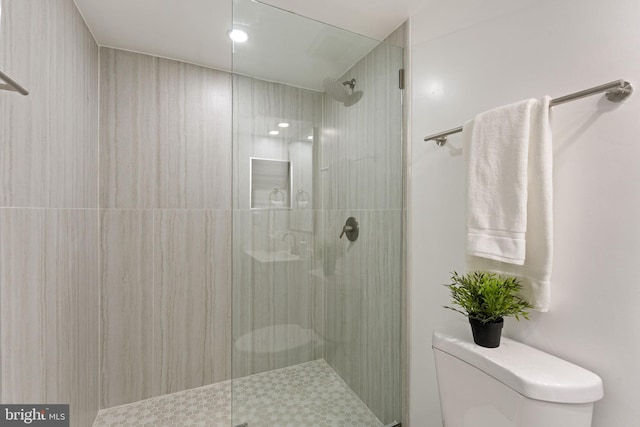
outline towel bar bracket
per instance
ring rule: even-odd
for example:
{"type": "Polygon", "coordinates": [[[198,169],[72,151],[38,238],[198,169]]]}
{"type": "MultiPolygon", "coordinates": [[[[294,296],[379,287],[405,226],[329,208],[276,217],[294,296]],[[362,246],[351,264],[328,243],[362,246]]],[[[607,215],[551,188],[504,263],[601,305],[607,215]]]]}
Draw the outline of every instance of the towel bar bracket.
{"type": "Polygon", "coordinates": [[[623,86],[610,91],[605,94],[606,99],[612,102],[621,102],[630,96],[633,92],[633,86],[629,82],[625,81],[623,86]]]}

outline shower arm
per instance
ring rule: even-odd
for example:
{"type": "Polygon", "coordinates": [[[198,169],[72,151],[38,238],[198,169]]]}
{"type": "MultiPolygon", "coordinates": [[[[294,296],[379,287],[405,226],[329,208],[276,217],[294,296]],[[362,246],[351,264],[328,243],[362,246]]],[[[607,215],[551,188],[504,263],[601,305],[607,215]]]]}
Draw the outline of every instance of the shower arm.
{"type": "Polygon", "coordinates": [[[354,78],[350,79],[352,80],[344,81],[342,84],[345,86],[349,86],[352,91],[354,90],[356,83],[356,79],[354,78]]]}

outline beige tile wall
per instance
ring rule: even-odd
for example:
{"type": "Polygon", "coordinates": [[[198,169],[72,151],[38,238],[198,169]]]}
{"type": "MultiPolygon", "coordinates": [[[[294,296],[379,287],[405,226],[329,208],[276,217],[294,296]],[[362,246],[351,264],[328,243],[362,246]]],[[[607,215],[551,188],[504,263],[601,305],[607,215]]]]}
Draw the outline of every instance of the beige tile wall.
{"type": "Polygon", "coordinates": [[[96,141],[98,129],[98,48],[71,0],[42,1],[38,0],[2,0],[0,68],[30,91],[28,98],[8,91],[1,93],[0,160],[0,207],[97,208],[98,148],[96,141]]]}
{"type": "Polygon", "coordinates": [[[2,324],[0,331],[2,379],[2,395],[0,399],[3,403],[70,403],[72,426],[88,426],[97,413],[98,401],[98,306],[98,214],[96,210],[22,209],[0,209],[0,261],[0,309],[2,324]]]}
{"type": "Polygon", "coordinates": [[[138,209],[229,209],[231,201],[231,76],[227,73],[172,60],[107,48],[101,48],[101,141],[100,150],[101,208],[138,209]]]}
{"type": "MultiPolygon", "coordinates": [[[[89,426],[99,406],[108,407],[227,379],[231,377],[231,75],[174,61],[104,48],[101,54],[71,0],[2,0],[0,67],[32,91],[28,97],[0,91],[0,252],[0,402],[70,402],[73,426],[89,426]]],[[[397,101],[376,88],[396,84],[397,70],[388,66],[397,56],[393,48],[381,47],[351,70],[366,98],[361,107],[346,111],[325,106],[325,120],[348,133],[332,138],[326,134],[322,153],[314,151],[314,167],[332,167],[332,178],[321,183],[297,181],[317,191],[325,187],[321,200],[325,208],[381,209],[390,211],[356,213],[336,210],[317,220],[328,240],[333,238],[345,215],[358,214],[367,230],[362,236],[381,250],[344,252],[344,260],[353,260],[354,271],[327,278],[314,260],[297,261],[294,268],[256,263],[245,251],[265,247],[253,234],[256,222],[270,228],[268,215],[246,211],[245,196],[239,197],[237,219],[251,228],[236,227],[237,256],[238,278],[261,286],[236,288],[251,304],[239,312],[237,333],[275,324],[293,324],[313,333],[314,341],[278,360],[250,359],[238,365],[237,375],[260,371],[325,356],[378,415],[386,419],[394,413],[395,397],[375,390],[396,390],[395,357],[395,348],[382,345],[393,340],[397,326],[374,316],[396,297],[385,286],[398,275],[380,261],[393,259],[401,194],[395,187],[402,152],[384,141],[395,141],[397,129],[382,124],[389,113],[365,101],[374,95],[390,105],[397,101]],[[347,298],[335,299],[336,286],[343,292],[363,292],[371,308],[347,298]],[[368,235],[375,229],[386,229],[384,234],[368,235]]],[[[243,131],[259,134],[281,118],[295,123],[300,141],[322,123],[321,97],[313,92],[253,80],[246,94],[257,109],[276,106],[267,116],[248,110],[257,120],[243,131]]],[[[295,221],[283,213],[281,232],[295,227],[297,240],[315,215],[303,215],[295,221]]],[[[250,150],[235,155],[263,155],[261,145],[237,145],[250,150]]],[[[246,173],[239,167],[235,188],[247,188],[246,173]]]]}
{"type": "Polygon", "coordinates": [[[322,125],[322,93],[242,76],[233,76],[234,107],[233,150],[234,157],[233,280],[233,372],[234,378],[293,365],[323,357],[322,343],[316,332],[322,324],[321,297],[315,284],[313,273],[315,262],[310,252],[315,243],[313,222],[317,211],[314,205],[314,143],[306,138],[322,125]],[[249,161],[251,157],[290,161],[292,170],[293,194],[292,209],[249,209],[250,175],[249,161]],[[308,204],[303,207],[295,204],[295,194],[299,189],[307,192],[308,204]],[[303,253],[286,260],[278,259],[273,253],[290,254],[294,245],[303,253]],[[276,127],[281,121],[291,125],[285,129],[276,127]],[[280,130],[277,136],[268,135],[269,130],[280,130]],[[273,259],[262,259],[257,253],[266,254],[273,259]]]}
{"type": "Polygon", "coordinates": [[[153,320],[154,296],[153,292],[154,278],[153,251],[155,247],[153,231],[153,212],[142,210],[103,210],[101,214],[101,231],[100,236],[101,258],[101,328],[100,332],[101,346],[101,400],[103,408],[145,399],[157,395],[153,390],[154,374],[154,352],[153,320]]]}
{"type": "Polygon", "coordinates": [[[153,367],[156,393],[163,394],[175,392],[229,379],[231,325],[230,282],[231,212],[226,210],[161,210],[154,213],[154,239],[156,243],[154,251],[154,358],[153,367]]]}
{"type": "Polygon", "coordinates": [[[0,403],[69,403],[71,426],[84,427],[91,425],[99,407],[99,295],[98,130],[99,52],[96,44],[71,0],[0,0],[0,68],[28,89],[30,93],[28,97],[0,90],[0,403]]]}
{"type": "Polygon", "coordinates": [[[105,408],[229,379],[231,371],[231,76],[227,73],[170,60],[101,47],[101,117],[100,160],[102,224],[101,245],[102,273],[102,321],[101,406],[105,408]]]}
{"type": "MultiPolygon", "coordinates": [[[[382,43],[342,76],[341,80],[357,79],[356,91],[363,91],[359,103],[347,107],[324,95],[324,129],[321,142],[322,167],[321,182],[323,207],[321,232],[324,249],[325,359],[378,417],[385,423],[402,420],[402,346],[403,246],[403,164],[402,93],[398,85],[399,71],[403,63],[403,49],[392,44],[382,43]],[[360,237],[353,243],[338,239],[342,227],[349,216],[355,216],[360,225],[360,237]]],[[[404,39],[396,33],[389,41],[401,43],[404,39]]]]}
{"type": "Polygon", "coordinates": [[[341,77],[340,81],[356,79],[356,91],[362,92],[362,97],[358,103],[347,107],[324,94],[324,123],[322,135],[322,167],[325,171],[321,175],[323,209],[401,209],[403,197],[402,186],[402,128],[401,91],[398,87],[398,74],[402,64],[402,49],[393,45],[382,43],[362,59],[341,77]]]}
{"type": "MultiPolygon", "coordinates": [[[[398,87],[398,74],[403,62],[403,50],[391,44],[381,44],[343,76],[343,80],[355,78],[363,97],[356,105],[346,107],[324,95],[321,100],[312,92],[243,77],[234,78],[234,229],[234,305],[233,310],[234,340],[250,341],[249,349],[233,347],[233,376],[237,377],[324,357],[380,419],[388,423],[402,418],[402,272],[403,167],[402,92],[398,87]],[[266,133],[279,121],[291,121],[300,127],[323,129],[314,142],[308,169],[312,169],[313,208],[307,220],[313,223],[309,237],[314,254],[308,259],[262,262],[252,255],[253,251],[287,252],[290,246],[281,240],[285,232],[293,232],[297,241],[302,237],[291,218],[301,212],[285,210],[248,210],[249,173],[248,160],[251,156],[289,160],[291,143],[283,134],[271,138],[266,133]],[[357,216],[361,226],[361,237],[354,244],[338,237],[348,216],[357,216]],[[311,338],[305,345],[299,345],[301,332],[311,338]],[[284,325],[296,325],[282,334],[277,328],[284,325]]],[[[402,43],[402,35],[395,34],[392,41],[402,43]]]]}
{"type": "Polygon", "coordinates": [[[326,244],[322,284],[324,290],[325,324],[324,340],[325,348],[324,357],[369,408],[386,424],[401,419],[401,277],[401,259],[400,242],[402,226],[402,214],[400,210],[334,210],[325,212],[323,225],[326,244]],[[361,233],[355,242],[336,239],[346,219],[351,216],[357,217],[361,233]]]}
{"type": "Polygon", "coordinates": [[[281,232],[270,234],[273,224],[288,224],[289,212],[284,210],[262,211],[238,210],[234,212],[233,229],[233,340],[233,377],[237,378],[252,374],[285,367],[317,359],[322,357],[322,342],[318,338],[316,329],[322,322],[323,311],[317,311],[315,306],[323,300],[315,288],[313,273],[314,260],[310,256],[293,257],[287,260],[278,258],[279,254],[290,254],[290,237],[283,241],[281,232]]]}
{"type": "MultiPolygon", "coordinates": [[[[310,181],[312,176],[309,164],[296,155],[300,145],[313,146],[307,137],[313,134],[314,127],[322,126],[322,93],[243,76],[235,75],[233,79],[233,110],[234,114],[233,133],[233,147],[234,183],[233,205],[235,209],[249,209],[250,170],[249,163],[251,157],[285,160],[292,161],[294,185],[294,192],[302,187],[313,199],[313,189],[310,181]],[[276,125],[281,122],[286,122],[291,125],[284,130],[276,125]],[[269,130],[277,130],[281,133],[276,136],[268,135],[269,130]]],[[[311,204],[306,208],[313,209],[311,204]]]]}

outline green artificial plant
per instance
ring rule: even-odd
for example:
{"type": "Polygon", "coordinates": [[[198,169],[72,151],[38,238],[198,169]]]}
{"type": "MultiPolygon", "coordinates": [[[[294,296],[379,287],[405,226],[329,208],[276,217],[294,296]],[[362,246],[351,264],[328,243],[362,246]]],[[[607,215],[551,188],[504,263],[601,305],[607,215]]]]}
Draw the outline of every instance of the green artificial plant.
{"type": "Polygon", "coordinates": [[[513,316],[518,320],[522,317],[529,320],[529,314],[527,310],[534,307],[516,294],[523,288],[516,277],[506,276],[500,276],[494,273],[477,271],[464,275],[460,275],[455,271],[451,277],[452,283],[444,286],[450,289],[453,300],[451,304],[459,307],[444,306],[444,307],[458,312],[470,318],[475,319],[483,323],[490,323],[498,321],[503,317],[513,316]]]}

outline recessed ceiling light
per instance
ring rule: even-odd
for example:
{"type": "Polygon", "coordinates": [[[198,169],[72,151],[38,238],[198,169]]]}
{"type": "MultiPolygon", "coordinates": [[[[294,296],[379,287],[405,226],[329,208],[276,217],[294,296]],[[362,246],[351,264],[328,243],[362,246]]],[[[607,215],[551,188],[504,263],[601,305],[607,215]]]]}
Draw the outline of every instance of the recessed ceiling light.
{"type": "Polygon", "coordinates": [[[244,31],[237,29],[233,29],[228,32],[228,35],[232,41],[239,43],[243,43],[247,41],[248,39],[248,34],[244,31]]]}
{"type": "Polygon", "coordinates": [[[273,135],[278,135],[280,132],[276,130],[272,130],[268,132],[270,133],[268,134],[273,135]]]}
{"type": "Polygon", "coordinates": [[[308,140],[313,140],[313,135],[310,135],[308,136],[307,137],[308,140]]]}
{"type": "Polygon", "coordinates": [[[290,125],[291,124],[284,122],[282,122],[278,124],[279,127],[284,128],[288,128],[290,125]]]}

